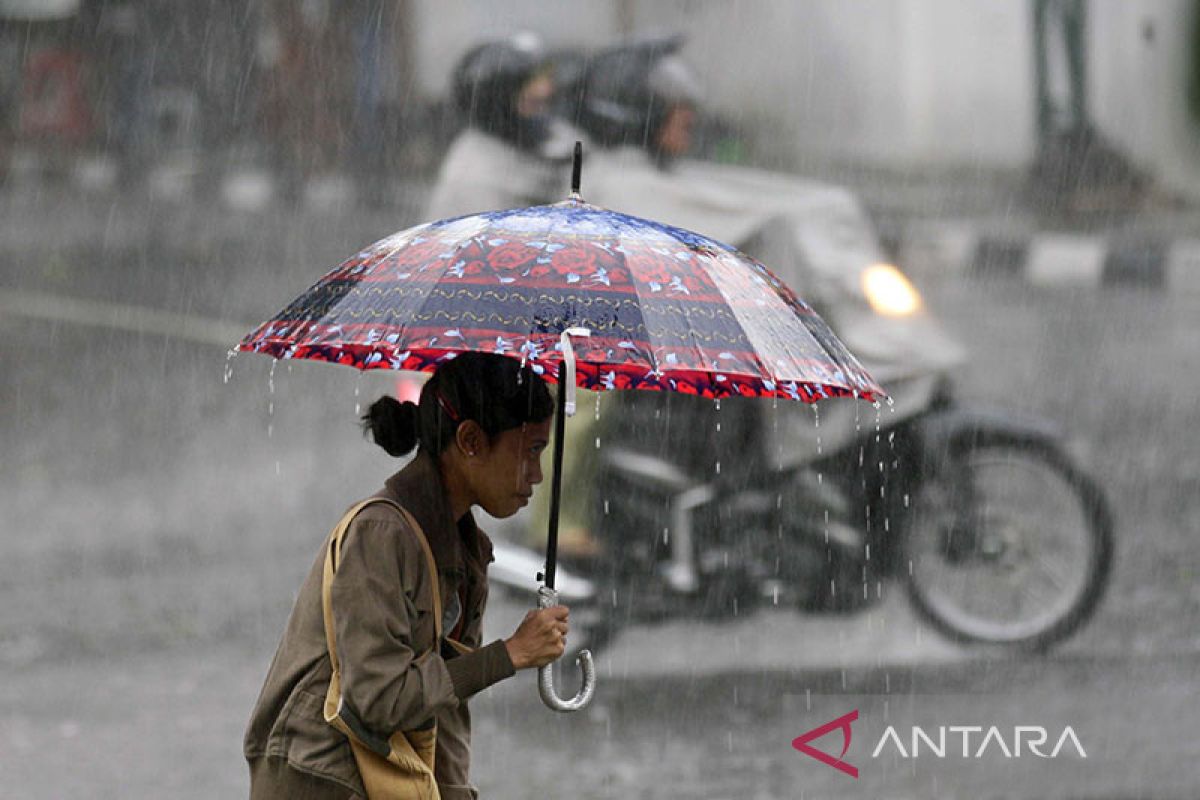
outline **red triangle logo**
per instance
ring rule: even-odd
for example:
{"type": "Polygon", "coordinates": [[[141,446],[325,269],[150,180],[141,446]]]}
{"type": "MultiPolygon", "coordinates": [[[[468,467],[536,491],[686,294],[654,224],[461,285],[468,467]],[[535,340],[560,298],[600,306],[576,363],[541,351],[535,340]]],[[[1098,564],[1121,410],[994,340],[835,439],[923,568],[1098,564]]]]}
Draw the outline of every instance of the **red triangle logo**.
{"type": "Polygon", "coordinates": [[[792,746],[799,751],[857,779],[859,775],[858,769],[842,759],[850,746],[852,736],[851,723],[858,719],[858,710],[856,709],[844,715],[809,731],[796,738],[792,742],[792,746]],[[841,729],[843,736],[843,746],[840,755],[836,758],[822,751],[810,746],[809,742],[819,738],[836,729],[841,729]]]}

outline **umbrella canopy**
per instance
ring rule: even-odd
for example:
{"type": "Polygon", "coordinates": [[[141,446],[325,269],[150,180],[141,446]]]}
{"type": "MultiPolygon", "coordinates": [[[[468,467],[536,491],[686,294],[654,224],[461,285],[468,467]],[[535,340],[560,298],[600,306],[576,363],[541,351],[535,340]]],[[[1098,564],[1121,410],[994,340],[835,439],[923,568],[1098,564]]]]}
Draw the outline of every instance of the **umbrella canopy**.
{"type": "Polygon", "coordinates": [[[591,389],[643,389],[677,391],[716,398],[731,396],[774,396],[809,401],[844,395],[874,400],[884,392],[813,311],[763,265],[723,243],[686,230],[592,206],[575,197],[552,205],[478,214],[425,224],[396,233],[345,261],[240,343],[237,349],[286,358],[318,359],[365,369],[434,370],[442,360],[465,351],[504,353],[528,362],[538,373],[557,381],[563,357],[559,336],[569,328],[587,328],[592,334],[577,350],[577,385],[591,389]]]}

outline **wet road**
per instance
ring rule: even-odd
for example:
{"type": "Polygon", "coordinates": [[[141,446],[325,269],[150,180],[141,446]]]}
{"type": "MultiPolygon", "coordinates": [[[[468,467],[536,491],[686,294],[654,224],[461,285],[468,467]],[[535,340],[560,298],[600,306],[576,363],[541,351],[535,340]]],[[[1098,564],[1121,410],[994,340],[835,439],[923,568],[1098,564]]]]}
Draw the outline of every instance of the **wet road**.
{"type": "MultiPolygon", "coordinates": [[[[1036,292],[1018,285],[957,283],[928,286],[927,302],[966,343],[976,364],[959,379],[964,400],[1044,415],[1062,425],[1110,493],[1119,516],[1117,561],[1110,593],[1092,624],[1048,658],[1011,661],[947,644],[896,605],[844,620],[765,612],[725,624],[682,623],[628,631],[602,656],[600,701],[587,714],[559,718],[540,708],[529,675],[477,699],[476,778],[489,797],[1191,797],[1200,778],[1200,728],[1186,710],[1200,676],[1200,550],[1200,453],[1192,427],[1200,370],[1200,296],[1125,290],[1036,292]],[[1009,741],[1015,725],[1074,726],[1088,758],[1016,759],[994,748],[979,758],[898,758],[892,749],[871,757],[885,721],[902,728],[959,725],[998,726],[1009,741]],[[856,707],[861,712],[846,758],[861,770],[857,781],[790,748],[791,739],[856,707]]],[[[386,475],[391,461],[360,441],[353,425],[354,409],[389,387],[389,378],[300,365],[293,371],[239,358],[225,384],[223,349],[200,340],[0,313],[0,356],[10,373],[3,387],[3,487],[8,553],[0,566],[0,657],[9,669],[0,693],[0,781],[23,797],[224,797],[244,794],[240,733],[294,592],[330,514],[386,475]]],[[[0,264],[4,288],[142,305],[203,319],[255,322],[305,286],[326,265],[376,233],[284,227],[238,247],[198,237],[191,248],[84,255],[46,251],[0,264]]],[[[520,608],[496,607],[496,630],[520,608]]],[[[820,747],[838,752],[836,731],[820,747]]]]}

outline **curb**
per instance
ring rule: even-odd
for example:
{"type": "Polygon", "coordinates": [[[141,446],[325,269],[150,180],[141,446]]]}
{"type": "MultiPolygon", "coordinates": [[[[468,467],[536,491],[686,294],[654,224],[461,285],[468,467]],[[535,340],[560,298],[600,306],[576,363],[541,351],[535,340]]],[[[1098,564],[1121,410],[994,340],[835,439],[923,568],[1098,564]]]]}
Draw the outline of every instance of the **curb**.
{"type": "Polygon", "coordinates": [[[898,261],[915,274],[925,278],[956,276],[1019,281],[1035,287],[1089,288],[1122,287],[1200,292],[1200,239],[1133,231],[1094,235],[1040,232],[984,232],[968,223],[919,223],[904,229],[894,243],[898,261]]]}

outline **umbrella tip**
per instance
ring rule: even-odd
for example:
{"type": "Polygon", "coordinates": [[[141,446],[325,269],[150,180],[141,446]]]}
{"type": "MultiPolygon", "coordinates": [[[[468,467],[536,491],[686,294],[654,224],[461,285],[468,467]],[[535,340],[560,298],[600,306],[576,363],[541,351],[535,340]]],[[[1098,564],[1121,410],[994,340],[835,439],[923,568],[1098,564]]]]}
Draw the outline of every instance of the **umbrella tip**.
{"type": "Polygon", "coordinates": [[[581,199],[580,195],[582,164],[582,153],[583,151],[582,142],[577,140],[574,145],[573,164],[571,186],[571,191],[572,199],[581,199]]]}

